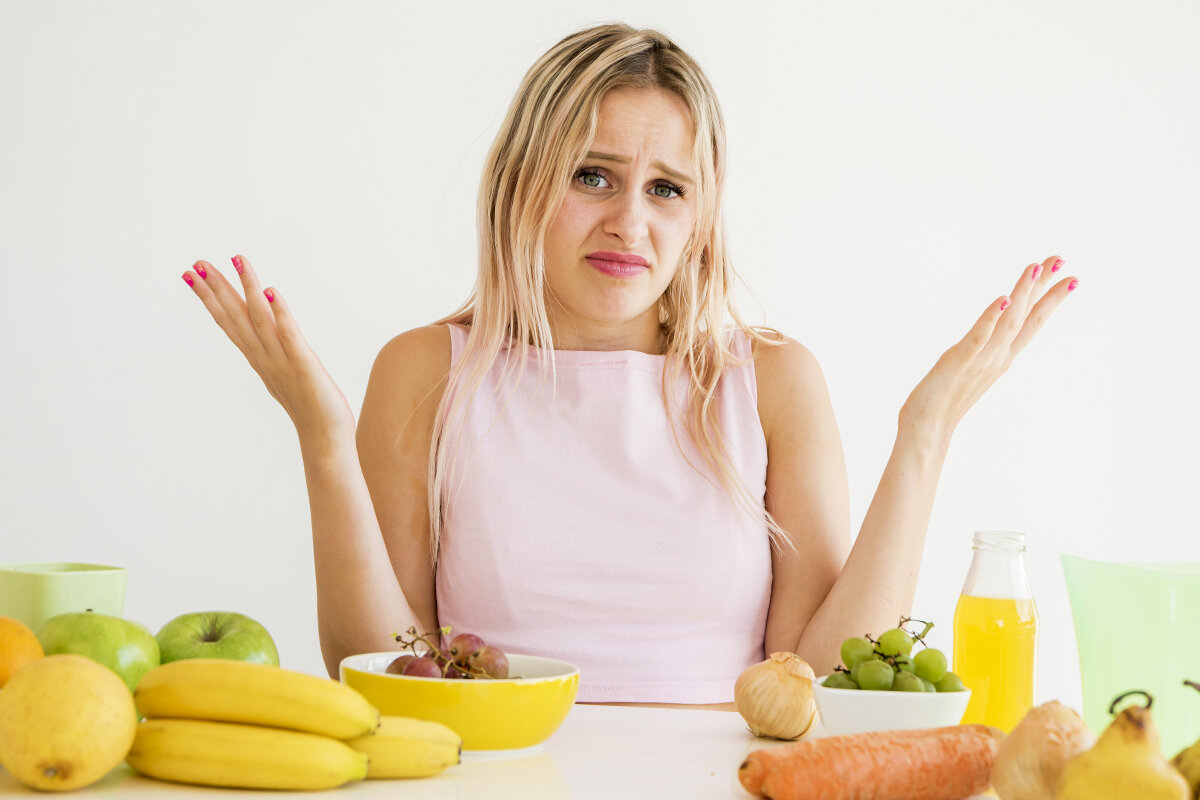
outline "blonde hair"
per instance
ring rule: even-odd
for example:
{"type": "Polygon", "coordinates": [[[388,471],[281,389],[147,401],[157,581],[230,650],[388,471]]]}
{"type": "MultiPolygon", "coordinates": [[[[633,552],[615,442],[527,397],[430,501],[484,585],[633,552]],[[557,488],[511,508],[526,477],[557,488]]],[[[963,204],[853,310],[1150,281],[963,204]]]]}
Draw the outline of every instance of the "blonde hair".
{"type": "Polygon", "coordinates": [[[660,302],[660,321],[665,337],[664,401],[670,413],[672,388],[686,372],[689,385],[685,429],[718,481],[742,507],[764,517],[773,540],[781,533],[758,499],[752,498],[729,462],[715,409],[717,384],[729,366],[746,362],[733,354],[724,333],[729,320],[754,341],[770,345],[782,341],[777,331],[747,327],[734,308],[732,291],[736,276],[727,254],[720,208],[725,178],[725,126],[715,92],[697,63],[662,32],[609,23],[580,31],[555,44],[527,71],[485,162],[478,198],[479,263],[476,286],[465,304],[439,322],[469,326],[465,349],[451,371],[434,423],[428,474],[431,551],[436,562],[443,524],[442,508],[451,448],[441,439],[448,423],[462,413],[489,370],[504,353],[502,384],[535,349],[541,374],[553,374],[554,344],[545,304],[547,290],[543,252],[544,234],[556,215],[571,180],[594,138],[601,98],[616,88],[654,88],[671,92],[688,104],[695,132],[693,149],[698,205],[695,231],[660,302]]]}

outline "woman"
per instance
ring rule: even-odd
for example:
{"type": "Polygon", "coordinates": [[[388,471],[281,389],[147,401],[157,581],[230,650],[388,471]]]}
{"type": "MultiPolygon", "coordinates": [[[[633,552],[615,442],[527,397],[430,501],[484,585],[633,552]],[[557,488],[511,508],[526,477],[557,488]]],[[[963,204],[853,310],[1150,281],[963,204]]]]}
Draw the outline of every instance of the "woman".
{"type": "Polygon", "coordinates": [[[474,632],[503,649],[561,657],[581,665],[580,701],[729,705],[736,675],[768,651],[796,651],[822,671],[834,666],[844,637],[891,628],[912,603],[931,505],[951,434],[962,417],[1078,283],[1066,277],[1049,286],[1063,261],[1055,256],[1025,268],[1011,293],[991,302],[965,337],[946,352],[905,401],[891,458],[852,549],[843,454],[821,369],[803,346],[772,331],[749,328],[734,312],[721,217],[726,137],[713,89],[695,62],[663,34],[610,24],[579,32],[552,47],[527,73],[488,157],[479,198],[480,261],[475,293],[459,311],[436,324],[403,333],[384,346],[375,362],[357,427],[348,403],[305,342],[280,293],[262,287],[245,257],[234,256],[245,300],[209,262],[199,261],[183,276],[291,417],[299,435],[311,505],[322,652],[331,676],[345,655],[395,648],[390,632],[410,627],[474,632]]]}

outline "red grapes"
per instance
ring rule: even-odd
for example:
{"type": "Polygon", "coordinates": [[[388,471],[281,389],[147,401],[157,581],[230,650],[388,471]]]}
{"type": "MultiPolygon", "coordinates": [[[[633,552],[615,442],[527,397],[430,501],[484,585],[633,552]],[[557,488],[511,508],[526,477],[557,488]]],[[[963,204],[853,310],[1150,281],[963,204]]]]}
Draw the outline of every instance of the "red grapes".
{"type": "MultiPolygon", "coordinates": [[[[507,655],[499,649],[486,644],[481,637],[470,633],[457,634],[445,648],[436,648],[429,638],[432,634],[418,634],[414,626],[407,630],[409,638],[394,633],[395,639],[412,652],[400,656],[390,663],[386,669],[388,673],[412,676],[461,679],[509,678],[507,655]],[[417,647],[418,643],[424,645],[419,653],[417,647]]],[[[449,633],[449,627],[438,631],[444,639],[449,633]]]]}
{"type": "Polygon", "coordinates": [[[410,676],[427,677],[443,677],[443,668],[435,659],[427,657],[420,657],[414,658],[404,666],[402,674],[410,676]]]}

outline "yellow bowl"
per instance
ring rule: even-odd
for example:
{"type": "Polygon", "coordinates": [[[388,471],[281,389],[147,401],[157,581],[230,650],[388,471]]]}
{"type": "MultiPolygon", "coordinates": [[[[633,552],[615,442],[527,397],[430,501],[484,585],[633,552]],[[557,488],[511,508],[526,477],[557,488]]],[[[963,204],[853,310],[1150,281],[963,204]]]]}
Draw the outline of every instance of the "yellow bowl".
{"type": "Polygon", "coordinates": [[[402,652],[381,652],[350,656],[340,661],[340,680],[365,696],[382,714],[406,716],[441,722],[462,736],[464,750],[509,750],[533,747],[544,742],[565,719],[576,698],[579,676],[578,668],[566,662],[527,655],[507,654],[510,674],[521,677],[505,679],[452,679],[405,676],[386,673],[387,666],[402,652]]]}

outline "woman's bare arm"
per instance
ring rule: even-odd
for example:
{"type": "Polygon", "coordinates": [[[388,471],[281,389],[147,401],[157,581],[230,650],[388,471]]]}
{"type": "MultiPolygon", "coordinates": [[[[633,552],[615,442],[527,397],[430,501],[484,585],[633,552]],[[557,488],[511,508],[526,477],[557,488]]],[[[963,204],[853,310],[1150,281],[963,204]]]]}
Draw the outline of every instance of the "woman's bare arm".
{"type": "Polygon", "coordinates": [[[384,627],[383,633],[402,632],[412,624],[422,632],[433,632],[438,626],[433,565],[430,550],[430,524],[427,494],[427,466],[434,419],[443,393],[451,359],[450,340],[446,325],[417,328],[394,338],[381,351],[372,370],[357,431],[358,452],[386,547],[393,582],[401,586],[412,614],[378,620],[384,627]]]}
{"type": "MultiPolygon", "coordinates": [[[[217,323],[247,359],[273,397],[282,405],[297,429],[310,503],[317,591],[318,622],[322,651],[329,675],[336,675],[342,656],[396,647],[389,631],[422,622],[421,610],[431,606],[420,585],[415,593],[420,599],[410,604],[398,581],[383,537],[356,444],[354,417],[343,395],[306,342],[282,295],[274,288],[263,289],[247,258],[234,257],[243,291],[238,292],[210,262],[199,261],[183,276],[217,323]]],[[[403,355],[403,348],[386,348],[389,379],[382,382],[400,404],[417,392],[395,390],[405,370],[395,357],[403,355]]],[[[421,384],[424,360],[414,360],[410,381],[421,384]]],[[[423,563],[429,564],[427,546],[423,563]]]]}
{"type": "Polygon", "coordinates": [[[838,663],[840,642],[849,636],[882,633],[910,611],[937,485],[953,431],[965,413],[1007,369],[1077,282],[1068,277],[1045,289],[1061,260],[1055,257],[1026,268],[1010,295],[993,301],[965,337],[947,351],[912,392],[901,411],[895,445],[857,537],[850,548],[844,460],[823,378],[813,356],[791,341],[781,348],[762,348],[758,359],[761,415],[768,442],[767,507],[796,544],[796,551],[780,550],[774,556],[774,582],[767,626],[767,649],[797,651],[822,674],[838,663]]]}

